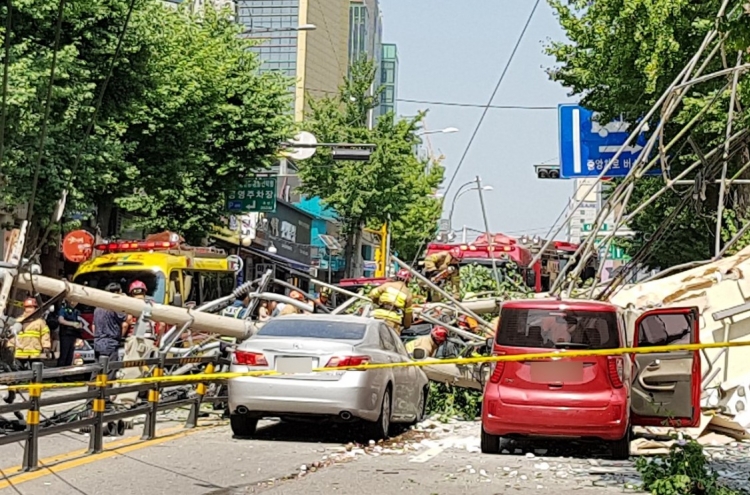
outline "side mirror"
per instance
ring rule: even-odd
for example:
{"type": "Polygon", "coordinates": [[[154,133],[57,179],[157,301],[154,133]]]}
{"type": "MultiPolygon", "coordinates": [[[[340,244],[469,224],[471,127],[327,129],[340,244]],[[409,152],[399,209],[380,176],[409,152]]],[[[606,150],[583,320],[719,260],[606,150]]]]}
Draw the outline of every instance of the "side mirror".
{"type": "Polygon", "coordinates": [[[494,338],[488,338],[486,341],[485,345],[491,350],[493,348],[494,344],[494,338]]]}
{"type": "Polygon", "coordinates": [[[536,274],[534,270],[529,268],[526,272],[526,285],[533,288],[536,284],[536,274]]]}
{"type": "Polygon", "coordinates": [[[176,307],[182,307],[183,305],[182,295],[176,292],[173,296],[172,301],[172,305],[176,307]]]}
{"type": "Polygon", "coordinates": [[[414,359],[419,360],[424,359],[426,356],[426,352],[424,349],[418,348],[414,350],[412,354],[414,359]]]}

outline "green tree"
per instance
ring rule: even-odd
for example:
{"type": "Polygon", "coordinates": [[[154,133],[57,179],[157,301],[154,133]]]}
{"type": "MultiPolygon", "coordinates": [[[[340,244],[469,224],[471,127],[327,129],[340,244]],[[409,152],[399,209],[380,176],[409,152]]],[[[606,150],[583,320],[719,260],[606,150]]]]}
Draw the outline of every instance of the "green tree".
{"type": "Polygon", "coordinates": [[[372,130],[367,128],[368,112],[376,106],[380,92],[369,93],[376,71],[371,61],[363,60],[352,66],[351,76],[344,81],[337,96],[312,101],[306,127],[322,142],[372,143],[377,146],[368,161],[334,161],[329,151],[321,149],[311,158],[300,163],[301,193],[319,197],[339,215],[346,241],[347,274],[354,274],[353,255],[358,248],[362,228],[368,225],[379,226],[390,219],[393,224],[392,232],[395,249],[402,253],[413,254],[425,238],[430,238],[436,229],[438,203],[429,197],[442,180],[443,167],[436,163],[426,172],[427,163],[417,158],[414,151],[419,142],[416,132],[424,114],[412,118],[394,120],[392,113],[381,117],[372,130]]]}
{"type": "MultiPolygon", "coordinates": [[[[687,0],[549,0],[569,40],[561,42],[551,42],[545,50],[559,63],[549,71],[552,79],[571,89],[572,94],[582,95],[581,104],[601,114],[604,121],[621,116],[628,122],[635,122],[647,112],[697,51],[707,32],[715,26],[721,0],[694,2],[687,0]]],[[[705,200],[701,194],[677,215],[677,221],[661,242],[655,245],[645,263],[652,267],[665,267],[689,261],[713,256],[714,228],[718,196],[715,184],[706,184],[705,200]]],[[[729,91],[725,89],[727,78],[718,78],[691,88],[681,106],[665,127],[665,142],[669,142],[708,103],[715,100],[715,104],[690,134],[705,153],[723,140],[729,103],[729,91]]],[[[691,187],[683,187],[667,193],[637,216],[630,225],[637,235],[623,244],[629,254],[634,255],[653,237],[663,220],[673,213],[685,194],[692,194],[691,187]]],[[[729,16],[719,24],[726,35],[727,64],[734,65],[738,51],[742,49],[746,61],[750,29],[750,13],[737,2],[730,2],[729,16]]],[[[677,146],[669,163],[672,177],[699,158],[689,146],[677,146]]],[[[627,210],[631,211],[660,187],[660,179],[641,179],[637,185],[627,210]]],[[[728,208],[744,212],[747,202],[745,188],[736,188],[742,194],[730,196],[728,208]]],[[[740,82],[739,101],[743,109],[750,103],[750,80],[744,75],[740,82]]],[[[734,127],[737,131],[748,125],[748,113],[737,112],[734,127]]],[[[723,68],[722,57],[717,57],[704,69],[704,74],[723,68]]],[[[729,175],[738,171],[748,157],[739,157],[730,162],[729,175]]]]}
{"type": "MultiPolygon", "coordinates": [[[[106,79],[129,8],[130,0],[66,0],[52,92],[51,108],[32,222],[35,233],[47,224],[54,204],[64,188],[69,189],[68,213],[97,207],[101,226],[106,227],[108,213],[116,205],[137,215],[143,228],[177,230],[193,241],[201,238],[222,213],[224,192],[247,175],[270,164],[281,140],[289,135],[292,121],[288,111],[288,81],[273,73],[258,74],[258,58],[248,50],[251,42],[237,36],[239,29],[224,13],[208,8],[199,16],[185,8],[173,9],[156,0],[137,0],[97,117],[97,124],[88,139],[83,139],[106,79]]],[[[0,166],[0,201],[9,209],[29,201],[54,51],[58,3],[30,0],[14,3],[11,24],[7,117],[4,158],[0,166]]],[[[3,6],[0,22],[4,27],[9,12],[3,6]]]]}

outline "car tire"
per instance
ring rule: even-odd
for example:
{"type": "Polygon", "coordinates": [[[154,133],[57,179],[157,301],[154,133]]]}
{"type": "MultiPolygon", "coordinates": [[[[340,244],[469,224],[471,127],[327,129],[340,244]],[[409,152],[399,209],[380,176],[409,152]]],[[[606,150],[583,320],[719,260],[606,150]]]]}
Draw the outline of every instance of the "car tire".
{"type": "Polygon", "coordinates": [[[389,384],[384,392],[382,401],[380,414],[377,421],[368,425],[367,432],[371,438],[368,440],[375,440],[375,441],[388,438],[391,427],[392,403],[392,397],[391,388],[389,384]]]}
{"type": "Polygon", "coordinates": [[[493,435],[486,432],[482,426],[481,433],[481,452],[485,454],[496,454],[500,453],[501,443],[501,437],[497,435],[493,435]]]}
{"type": "Polygon", "coordinates": [[[235,437],[246,438],[252,437],[256,431],[258,419],[249,417],[246,415],[238,415],[232,414],[230,417],[230,426],[235,437]]]}
{"type": "Polygon", "coordinates": [[[612,457],[616,460],[628,460],[630,456],[630,445],[631,441],[630,431],[630,427],[627,427],[625,435],[622,439],[610,442],[610,445],[609,445],[612,457]]]}
{"type": "Polygon", "coordinates": [[[428,398],[428,387],[426,387],[420,391],[419,401],[419,407],[417,415],[410,425],[413,426],[425,420],[428,398]]]}

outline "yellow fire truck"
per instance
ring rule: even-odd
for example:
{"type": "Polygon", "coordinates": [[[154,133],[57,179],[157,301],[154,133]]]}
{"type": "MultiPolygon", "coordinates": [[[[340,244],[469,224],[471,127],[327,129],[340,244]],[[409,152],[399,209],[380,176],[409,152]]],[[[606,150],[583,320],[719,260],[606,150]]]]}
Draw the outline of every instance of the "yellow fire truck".
{"type": "MultiPolygon", "coordinates": [[[[104,290],[112,282],[119,283],[125,294],[133,281],[139,280],[147,286],[147,296],[157,303],[177,306],[196,305],[228,295],[235,289],[237,273],[242,267],[239,257],[229,256],[221,249],[187,246],[178,240],[162,241],[148,241],[120,241],[95,245],[94,250],[98,255],[80,265],[73,278],[74,283],[104,290]]],[[[79,308],[86,323],[91,324],[94,308],[82,304],[79,308]]],[[[89,332],[84,332],[84,338],[94,338],[89,332]]]]}

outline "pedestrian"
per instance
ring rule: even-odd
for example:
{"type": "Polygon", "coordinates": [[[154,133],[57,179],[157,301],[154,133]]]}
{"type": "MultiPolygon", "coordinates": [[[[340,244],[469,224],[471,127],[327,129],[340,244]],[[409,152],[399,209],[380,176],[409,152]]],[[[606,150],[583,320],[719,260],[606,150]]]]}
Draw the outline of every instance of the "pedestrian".
{"type": "Polygon", "coordinates": [[[74,358],[76,341],[81,338],[81,330],[83,325],[80,319],[80,311],[76,309],[77,302],[64,301],[58,314],[60,342],[60,352],[57,364],[58,367],[62,367],[71,366],[74,358]]]}
{"type": "MultiPolygon", "coordinates": [[[[125,313],[114,311],[99,307],[95,309],[93,316],[94,349],[97,362],[102,355],[108,357],[110,362],[119,360],[119,348],[128,329],[127,316],[125,313]]],[[[119,283],[113,282],[106,287],[105,291],[115,294],[121,294],[122,290],[119,283]]]]}
{"type": "Polygon", "coordinates": [[[35,298],[31,297],[24,300],[24,310],[23,315],[18,319],[21,324],[21,329],[15,337],[9,342],[8,346],[14,350],[14,356],[17,361],[30,368],[32,363],[40,361],[51,354],[51,345],[50,332],[46,322],[41,316],[33,319],[28,319],[38,308],[38,303],[35,298]]]}
{"type": "Polygon", "coordinates": [[[269,302],[265,300],[262,300],[259,309],[258,314],[258,318],[260,322],[265,322],[270,319],[269,302]]]}

